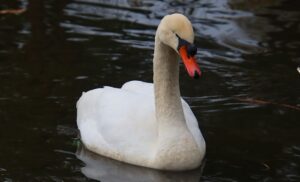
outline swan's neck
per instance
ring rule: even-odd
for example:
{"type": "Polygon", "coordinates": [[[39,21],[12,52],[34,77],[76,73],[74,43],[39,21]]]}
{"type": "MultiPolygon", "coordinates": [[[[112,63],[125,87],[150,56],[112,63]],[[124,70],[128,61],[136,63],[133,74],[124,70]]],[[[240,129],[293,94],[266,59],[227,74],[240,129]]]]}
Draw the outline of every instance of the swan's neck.
{"type": "Polygon", "coordinates": [[[180,95],[179,80],[179,66],[177,53],[172,49],[164,44],[156,37],[155,43],[154,60],[154,81],[155,103],[156,118],[158,129],[158,135],[153,161],[155,165],[159,166],[159,168],[163,169],[167,166],[169,168],[176,167],[178,163],[183,166],[198,166],[203,156],[200,152],[199,148],[187,126],[185,119],[180,95]]]}
{"type": "Polygon", "coordinates": [[[178,54],[172,49],[164,44],[156,37],[155,43],[154,60],[154,86],[155,96],[156,118],[158,122],[159,130],[163,129],[165,130],[168,128],[179,128],[186,129],[186,123],[184,117],[180,95],[179,80],[179,71],[178,54]]]}

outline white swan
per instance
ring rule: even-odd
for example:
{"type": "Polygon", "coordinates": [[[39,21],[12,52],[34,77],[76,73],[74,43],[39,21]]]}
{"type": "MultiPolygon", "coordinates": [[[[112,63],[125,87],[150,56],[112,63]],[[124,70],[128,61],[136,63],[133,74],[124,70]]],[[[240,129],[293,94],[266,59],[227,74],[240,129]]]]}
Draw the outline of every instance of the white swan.
{"type": "Polygon", "coordinates": [[[88,149],[98,154],[114,159],[132,164],[156,169],[169,170],[186,170],[195,168],[200,165],[205,153],[206,145],[198,126],[197,120],[187,103],[180,97],[179,80],[179,66],[178,59],[180,55],[190,76],[195,77],[200,76],[200,70],[195,60],[196,48],[193,44],[194,35],[192,26],[189,20],[184,16],[180,14],[172,14],[164,17],[158,26],[155,38],[154,65],[154,84],[137,81],[131,81],[126,83],[120,88],[106,87],[92,90],[83,94],[77,103],[77,124],[80,131],[82,141],[88,149]]]}

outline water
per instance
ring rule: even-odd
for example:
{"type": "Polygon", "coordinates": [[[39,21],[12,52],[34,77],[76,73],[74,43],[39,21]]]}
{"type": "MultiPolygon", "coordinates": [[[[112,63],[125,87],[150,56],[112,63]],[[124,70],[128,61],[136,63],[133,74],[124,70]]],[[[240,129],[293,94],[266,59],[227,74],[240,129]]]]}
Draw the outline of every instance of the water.
{"type": "Polygon", "coordinates": [[[300,181],[300,76],[296,69],[300,64],[300,2],[290,0],[257,1],[227,0],[212,0],[193,1],[189,0],[163,1],[120,0],[116,1],[86,0],[18,1],[1,1],[0,10],[26,8],[26,12],[20,15],[4,14],[0,15],[0,147],[0,181],[91,181],[95,180],[112,181],[200,181],[206,182],[231,181],[300,181]],[[82,92],[106,85],[119,87],[126,81],[136,79],[151,82],[152,78],[152,63],[153,43],[156,26],[164,15],[173,12],[182,12],[190,18],[194,25],[196,37],[195,41],[199,48],[198,56],[203,75],[199,81],[191,80],[181,68],[181,92],[192,108],[197,118],[207,144],[207,153],[203,167],[194,171],[179,173],[169,173],[150,170],[126,165],[90,154],[78,146],[75,105],[82,92]]]}

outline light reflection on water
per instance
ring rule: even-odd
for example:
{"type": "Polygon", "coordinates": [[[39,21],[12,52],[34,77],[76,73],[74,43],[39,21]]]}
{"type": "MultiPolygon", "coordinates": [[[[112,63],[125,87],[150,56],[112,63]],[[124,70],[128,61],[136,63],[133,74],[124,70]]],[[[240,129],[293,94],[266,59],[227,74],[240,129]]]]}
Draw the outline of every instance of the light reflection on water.
{"type": "Polygon", "coordinates": [[[181,181],[190,182],[198,182],[200,179],[202,171],[202,167],[191,171],[181,172],[173,172],[161,171],[140,167],[135,166],[124,163],[100,156],[90,152],[82,146],[79,146],[76,152],[76,156],[85,163],[85,166],[81,168],[82,173],[88,177],[100,181],[112,181],[119,182],[117,181],[132,182],[138,182],[142,181],[147,182],[183,182],[181,181]]]}
{"type": "MultiPolygon", "coordinates": [[[[300,107],[300,92],[299,75],[296,70],[300,63],[299,2],[285,0],[248,2],[238,0],[204,1],[147,1],[133,0],[111,1],[87,0],[36,2],[23,0],[6,2],[0,5],[0,9],[28,7],[27,13],[20,15],[0,15],[0,94],[0,115],[1,119],[0,138],[0,180],[30,180],[37,181],[54,180],[89,181],[89,176],[85,177],[80,169],[88,163],[84,159],[78,160],[75,155],[76,147],[74,141],[77,136],[75,103],[83,91],[106,85],[120,87],[125,81],[137,79],[152,82],[152,58],[156,25],[166,13],[181,12],[187,15],[193,23],[196,36],[195,41],[199,48],[198,60],[204,76],[198,81],[190,80],[182,68],[181,73],[181,91],[184,97],[191,106],[197,117],[208,146],[206,160],[201,181],[299,181],[300,175],[299,111],[285,106],[290,105],[300,107]],[[259,104],[259,102],[244,102],[249,98],[266,101],[270,104],[259,104]]],[[[190,178],[198,180],[199,172],[190,178]]]]}

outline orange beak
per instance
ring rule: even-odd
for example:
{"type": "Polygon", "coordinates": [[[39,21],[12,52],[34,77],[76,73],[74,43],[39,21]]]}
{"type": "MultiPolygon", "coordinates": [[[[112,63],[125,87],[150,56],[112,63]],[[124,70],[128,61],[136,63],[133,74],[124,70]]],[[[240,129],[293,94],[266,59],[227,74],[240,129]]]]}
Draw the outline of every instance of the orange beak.
{"type": "Polygon", "coordinates": [[[189,56],[187,52],[187,46],[181,46],[179,49],[179,53],[182,59],[186,69],[190,77],[194,78],[195,79],[199,78],[201,76],[201,72],[199,67],[196,61],[196,60],[195,56],[189,56]]]}

